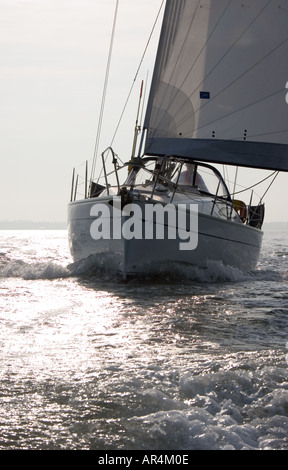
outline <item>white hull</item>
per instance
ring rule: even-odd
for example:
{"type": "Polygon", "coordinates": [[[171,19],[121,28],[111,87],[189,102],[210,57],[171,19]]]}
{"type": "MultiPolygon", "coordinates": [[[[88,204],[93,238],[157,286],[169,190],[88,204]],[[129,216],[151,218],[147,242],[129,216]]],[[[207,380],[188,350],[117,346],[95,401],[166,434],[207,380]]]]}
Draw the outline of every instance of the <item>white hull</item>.
{"type": "Polygon", "coordinates": [[[180,250],[180,240],[178,236],[174,239],[144,239],[134,239],[128,240],[123,236],[119,239],[103,239],[95,240],[91,235],[91,228],[94,218],[89,215],[94,204],[105,203],[112,210],[108,203],[112,197],[101,198],[71,202],[68,209],[68,230],[71,253],[75,261],[79,261],[93,255],[108,256],[113,259],[113,269],[124,276],[149,273],[151,268],[159,266],[159,263],[173,262],[192,265],[202,268],[206,268],[210,261],[217,261],[227,266],[231,266],[243,271],[253,270],[256,266],[259,256],[262,240],[262,234],[261,230],[217,216],[206,215],[200,212],[198,218],[198,243],[196,248],[191,250],[180,250]]]}

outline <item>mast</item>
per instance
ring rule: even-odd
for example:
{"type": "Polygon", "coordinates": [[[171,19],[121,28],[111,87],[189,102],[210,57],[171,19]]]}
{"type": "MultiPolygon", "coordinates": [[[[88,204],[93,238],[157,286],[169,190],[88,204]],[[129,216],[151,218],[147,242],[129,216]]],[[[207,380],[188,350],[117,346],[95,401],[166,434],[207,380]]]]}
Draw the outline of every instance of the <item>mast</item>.
{"type": "Polygon", "coordinates": [[[141,85],[139,101],[138,106],[136,121],[135,125],[134,136],[132,151],[131,160],[133,160],[135,156],[136,147],[138,134],[139,132],[139,125],[138,125],[140,110],[141,105],[143,90],[143,81],[142,79],[141,85]]]}

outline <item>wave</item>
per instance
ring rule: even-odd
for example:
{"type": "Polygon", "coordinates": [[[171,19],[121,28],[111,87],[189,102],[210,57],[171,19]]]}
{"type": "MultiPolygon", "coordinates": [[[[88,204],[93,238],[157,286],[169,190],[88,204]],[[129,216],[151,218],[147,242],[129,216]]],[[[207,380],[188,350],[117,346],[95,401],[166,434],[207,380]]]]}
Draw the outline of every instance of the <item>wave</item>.
{"type": "MultiPolygon", "coordinates": [[[[0,252],[0,278],[18,277],[27,280],[32,280],[43,279],[50,280],[73,277],[80,278],[87,278],[100,281],[104,280],[117,281],[123,281],[123,276],[117,270],[113,256],[91,256],[83,260],[65,265],[59,264],[52,261],[42,261],[29,263],[19,259],[12,259],[0,252]]],[[[225,266],[220,262],[210,261],[205,269],[189,265],[180,264],[173,262],[155,263],[149,266],[148,273],[135,276],[128,276],[125,282],[153,282],[158,283],[169,282],[173,283],[181,282],[183,283],[192,281],[202,283],[268,281],[278,281],[285,280],[285,274],[276,271],[263,269],[247,272],[243,272],[231,266],[225,266]]]]}
{"type": "Polygon", "coordinates": [[[1,254],[0,257],[0,278],[10,278],[12,277],[17,278],[21,278],[26,280],[47,279],[54,279],[66,277],[69,277],[71,274],[68,268],[57,264],[53,262],[38,262],[28,263],[22,260],[16,259],[11,259],[5,255],[1,254]]]}
{"type": "Polygon", "coordinates": [[[108,257],[97,257],[91,256],[88,258],[74,263],[70,263],[66,265],[60,264],[53,261],[39,261],[27,262],[20,259],[15,259],[9,258],[6,254],[0,253],[0,278],[21,278],[27,280],[51,280],[64,278],[81,277],[87,277],[102,279],[108,277],[112,279],[115,275],[115,267],[111,256],[110,263],[108,257]]]}

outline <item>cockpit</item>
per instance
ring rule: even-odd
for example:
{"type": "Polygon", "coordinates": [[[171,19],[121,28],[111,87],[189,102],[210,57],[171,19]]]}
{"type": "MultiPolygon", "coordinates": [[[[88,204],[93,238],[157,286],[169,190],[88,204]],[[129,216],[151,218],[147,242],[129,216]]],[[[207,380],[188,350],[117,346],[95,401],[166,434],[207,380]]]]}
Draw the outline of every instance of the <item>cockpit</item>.
{"type": "Polygon", "coordinates": [[[155,183],[160,184],[165,187],[169,187],[181,191],[197,190],[204,195],[215,196],[225,199],[230,199],[229,191],[220,173],[217,169],[207,164],[195,162],[187,162],[187,160],[179,159],[172,157],[160,159],[161,158],[148,158],[142,160],[144,166],[137,167],[133,167],[125,184],[141,185],[148,186],[155,183]]]}

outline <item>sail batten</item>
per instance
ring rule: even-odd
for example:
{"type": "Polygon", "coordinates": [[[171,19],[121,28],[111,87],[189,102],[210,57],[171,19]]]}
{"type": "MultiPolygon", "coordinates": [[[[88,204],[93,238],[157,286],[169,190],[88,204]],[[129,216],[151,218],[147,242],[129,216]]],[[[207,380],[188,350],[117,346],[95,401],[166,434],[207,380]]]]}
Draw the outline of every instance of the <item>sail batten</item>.
{"type": "Polygon", "coordinates": [[[288,0],[247,0],[243,3],[230,0],[208,0],[204,2],[197,0],[167,0],[151,89],[145,121],[147,136],[145,152],[149,154],[182,154],[211,162],[288,171],[288,105],[286,101],[288,72],[288,0]],[[220,147],[224,153],[221,159],[220,147]],[[205,155],[204,148],[210,154],[205,155]]]}

